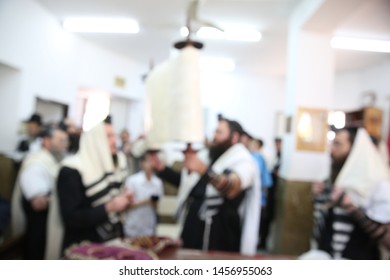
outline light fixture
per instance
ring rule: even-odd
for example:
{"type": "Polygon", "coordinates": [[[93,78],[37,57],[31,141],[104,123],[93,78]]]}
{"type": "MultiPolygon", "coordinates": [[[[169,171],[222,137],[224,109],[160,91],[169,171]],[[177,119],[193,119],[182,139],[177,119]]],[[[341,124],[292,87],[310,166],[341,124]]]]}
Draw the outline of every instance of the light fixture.
{"type": "Polygon", "coordinates": [[[199,38],[204,39],[217,39],[221,40],[225,39],[225,35],[222,31],[212,27],[201,27],[197,32],[196,34],[199,38]]]}
{"type": "Polygon", "coordinates": [[[355,50],[362,51],[377,52],[390,53],[390,41],[380,40],[365,39],[361,38],[346,37],[336,36],[337,37],[333,37],[331,41],[331,45],[333,48],[340,49],[355,50]]]}
{"type": "Polygon", "coordinates": [[[139,32],[139,28],[138,24],[135,20],[127,18],[109,18],[87,17],[74,17],[70,18],[66,18],[64,21],[63,26],[65,30],[72,32],[97,33],[127,33],[134,34],[139,32]]]}
{"type": "Polygon", "coordinates": [[[187,37],[189,35],[189,31],[187,27],[186,26],[183,26],[182,28],[181,26],[180,33],[182,37],[187,37]]]}
{"type": "Polygon", "coordinates": [[[345,127],[346,119],[345,113],[342,111],[333,111],[328,114],[328,123],[329,125],[333,125],[336,129],[340,129],[344,127],[345,127]]]}
{"type": "Polygon", "coordinates": [[[335,138],[336,133],[333,131],[328,131],[327,133],[327,137],[328,141],[333,141],[335,138]]]}
{"type": "Polygon", "coordinates": [[[300,138],[307,142],[311,142],[313,140],[314,134],[314,129],[313,122],[312,118],[310,114],[306,112],[304,112],[300,117],[298,123],[298,134],[300,138]]]}
{"type": "MultiPolygon", "coordinates": [[[[212,27],[201,27],[195,34],[201,39],[229,40],[234,41],[253,42],[257,42],[261,40],[262,34],[258,31],[253,29],[233,28],[222,31],[216,28],[212,27]]],[[[188,36],[189,32],[187,27],[182,27],[180,30],[180,34],[184,37],[188,36]]]]}

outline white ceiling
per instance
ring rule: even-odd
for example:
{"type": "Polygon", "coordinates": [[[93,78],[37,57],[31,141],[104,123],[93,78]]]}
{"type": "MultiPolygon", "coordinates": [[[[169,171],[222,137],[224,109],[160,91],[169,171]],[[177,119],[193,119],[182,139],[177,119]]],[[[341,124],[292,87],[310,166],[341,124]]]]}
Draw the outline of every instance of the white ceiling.
{"type": "MultiPolygon", "coordinates": [[[[85,38],[115,52],[129,57],[144,66],[146,72],[151,60],[156,64],[166,59],[169,55],[174,43],[183,39],[179,34],[180,27],[185,26],[187,5],[192,0],[44,0],[38,0],[53,14],[61,21],[67,16],[126,16],[136,19],[140,25],[140,33],[135,35],[91,34],[85,34],[79,35],[85,38]]],[[[234,58],[238,69],[273,75],[284,75],[286,67],[287,39],[287,29],[288,19],[294,9],[303,0],[202,0],[199,12],[199,17],[213,22],[223,27],[234,24],[250,26],[262,32],[263,36],[260,42],[251,43],[204,40],[203,56],[221,56],[234,58]]],[[[381,39],[390,39],[390,0],[348,0],[357,2],[355,9],[342,16],[342,20],[332,32],[338,34],[363,36],[381,39]]],[[[340,71],[360,68],[369,66],[390,57],[390,54],[384,54],[335,50],[336,60],[336,69],[340,71]]],[[[333,21],[332,10],[324,13],[318,17],[318,24],[326,26],[333,21]]],[[[334,4],[336,0],[327,0],[334,4]]]]}

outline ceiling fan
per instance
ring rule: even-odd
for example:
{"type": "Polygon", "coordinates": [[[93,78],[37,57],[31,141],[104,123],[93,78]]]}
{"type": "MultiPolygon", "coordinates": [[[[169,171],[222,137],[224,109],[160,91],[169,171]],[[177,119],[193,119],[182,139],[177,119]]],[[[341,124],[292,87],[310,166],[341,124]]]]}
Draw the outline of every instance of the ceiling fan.
{"type": "Polygon", "coordinates": [[[211,27],[216,29],[222,32],[224,32],[224,30],[219,26],[211,21],[204,19],[199,17],[198,13],[200,8],[207,0],[191,0],[188,7],[187,12],[186,22],[186,26],[188,30],[188,37],[190,38],[192,34],[196,33],[202,27],[211,27]]]}
{"type": "Polygon", "coordinates": [[[187,37],[185,41],[181,41],[174,44],[174,48],[181,49],[189,45],[193,46],[198,49],[200,49],[203,47],[203,43],[196,41],[192,40],[191,37],[194,34],[199,31],[200,28],[205,27],[209,27],[214,28],[222,32],[225,32],[222,28],[210,21],[199,17],[198,13],[201,5],[203,5],[207,0],[191,0],[187,9],[186,20],[186,27],[188,32],[187,37]]]}

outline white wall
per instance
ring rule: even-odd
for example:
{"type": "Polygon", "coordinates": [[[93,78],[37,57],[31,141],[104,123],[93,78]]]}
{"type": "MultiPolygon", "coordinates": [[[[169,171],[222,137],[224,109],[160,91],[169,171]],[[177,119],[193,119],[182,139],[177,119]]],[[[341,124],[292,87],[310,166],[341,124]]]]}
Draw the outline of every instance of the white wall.
{"type": "Polygon", "coordinates": [[[335,80],[335,91],[332,109],[338,110],[351,111],[360,109],[363,105],[362,98],[364,92],[371,91],[375,92],[377,96],[376,106],[382,109],[384,114],[383,117],[383,136],[387,137],[390,125],[389,121],[390,117],[390,58],[381,63],[361,70],[337,73],[335,80]]]}
{"type": "Polygon", "coordinates": [[[140,76],[142,72],[138,66],[130,60],[99,47],[63,30],[56,18],[49,13],[46,9],[34,0],[1,0],[0,5],[0,61],[21,70],[21,80],[18,95],[24,97],[19,99],[19,104],[0,104],[0,109],[5,106],[10,106],[17,109],[16,117],[20,120],[28,117],[34,110],[36,96],[46,99],[53,100],[70,105],[70,116],[79,121],[78,111],[76,107],[77,93],[81,88],[94,88],[108,91],[115,95],[130,98],[138,99],[142,93],[142,84],[140,76]],[[117,75],[126,79],[126,88],[115,87],[114,80],[117,75]]]}
{"type": "Polygon", "coordinates": [[[273,139],[276,133],[276,113],[283,110],[284,106],[284,98],[285,84],[283,78],[268,77],[257,75],[242,74],[234,72],[230,73],[202,73],[202,84],[201,88],[202,92],[202,104],[207,112],[206,127],[207,136],[211,137],[217,125],[217,114],[220,113],[229,118],[234,119],[240,122],[244,128],[249,133],[256,137],[262,138],[265,142],[265,149],[273,152],[273,139]]]}
{"type": "MultiPolygon", "coordinates": [[[[57,20],[45,8],[35,1],[31,0],[2,0],[0,4],[0,36],[2,43],[0,47],[0,60],[6,64],[13,65],[21,70],[22,79],[20,85],[19,96],[23,96],[18,104],[16,117],[20,120],[28,117],[34,110],[36,96],[53,100],[70,105],[70,114],[76,121],[80,121],[82,112],[78,93],[84,89],[92,89],[108,91],[116,96],[134,99],[129,113],[131,133],[136,136],[142,133],[143,105],[143,96],[144,90],[140,76],[144,71],[127,58],[122,57],[97,46],[77,36],[64,31],[57,20]],[[114,84],[114,79],[117,75],[126,78],[126,88],[117,88],[114,84]]],[[[204,107],[208,108],[208,117],[206,121],[208,128],[208,134],[211,135],[216,126],[216,114],[220,112],[241,122],[248,131],[271,145],[274,134],[274,124],[275,112],[282,109],[284,84],[280,79],[256,76],[248,76],[235,74],[212,74],[208,73],[203,84],[203,93],[204,107]]]]}

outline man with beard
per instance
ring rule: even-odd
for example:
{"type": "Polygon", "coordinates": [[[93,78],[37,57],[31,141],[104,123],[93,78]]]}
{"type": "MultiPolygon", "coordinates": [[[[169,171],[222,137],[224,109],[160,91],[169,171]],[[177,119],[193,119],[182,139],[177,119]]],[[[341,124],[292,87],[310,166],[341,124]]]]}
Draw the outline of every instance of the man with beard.
{"type": "MultiPolygon", "coordinates": [[[[361,128],[358,133],[357,128],[345,128],[337,131],[331,150],[331,157],[332,161],[330,179],[323,183],[313,183],[314,205],[314,236],[323,257],[327,253],[326,258],[343,259],[380,259],[380,245],[390,250],[390,187],[388,167],[382,165],[380,161],[370,159],[375,157],[377,152],[372,144],[366,131],[361,128]],[[354,182],[357,182],[358,188],[353,189],[354,182]],[[347,189],[342,189],[340,185],[348,185],[347,189]],[[371,176],[375,180],[368,180],[371,176]],[[347,178],[349,182],[345,184],[347,178]]],[[[306,254],[301,259],[316,258],[319,256],[306,254]]]]}
{"type": "Polygon", "coordinates": [[[25,231],[24,258],[31,260],[40,260],[44,258],[46,238],[46,228],[48,216],[48,212],[51,205],[52,192],[54,188],[59,168],[60,162],[65,155],[68,145],[68,137],[65,131],[55,128],[47,128],[43,133],[42,139],[43,143],[40,151],[28,155],[23,162],[17,181],[13,197],[13,212],[12,216],[13,220],[13,234],[17,236],[25,231]]]}
{"type": "MultiPolygon", "coordinates": [[[[132,200],[132,194],[122,190],[123,185],[128,172],[125,158],[123,154],[117,153],[115,135],[110,119],[106,119],[105,123],[100,123],[88,131],[82,133],[78,152],[73,156],[65,160],[59,173],[57,185],[59,208],[64,228],[64,234],[61,249],[65,249],[71,245],[83,241],[87,241],[100,243],[123,236],[121,220],[121,213],[128,208],[132,200]]],[[[56,242],[61,245],[61,239],[56,242]]]]}
{"type": "Polygon", "coordinates": [[[260,211],[258,205],[260,198],[259,176],[256,164],[249,152],[239,141],[243,131],[241,126],[237,122],[225,119],[220,119],[211,145],[209,149],[208,159],[201,160],[200,155],[188,148],[185,152],[184,168],[180,174],[163,165],[155,154],[152,158],[153,165],[160,177],[179,187],[177,214],[182,218],[183,226],[181,237],[185,248],[228,251],[251,255],[255,255],[258,238],[258,227],[260,211]]]}

